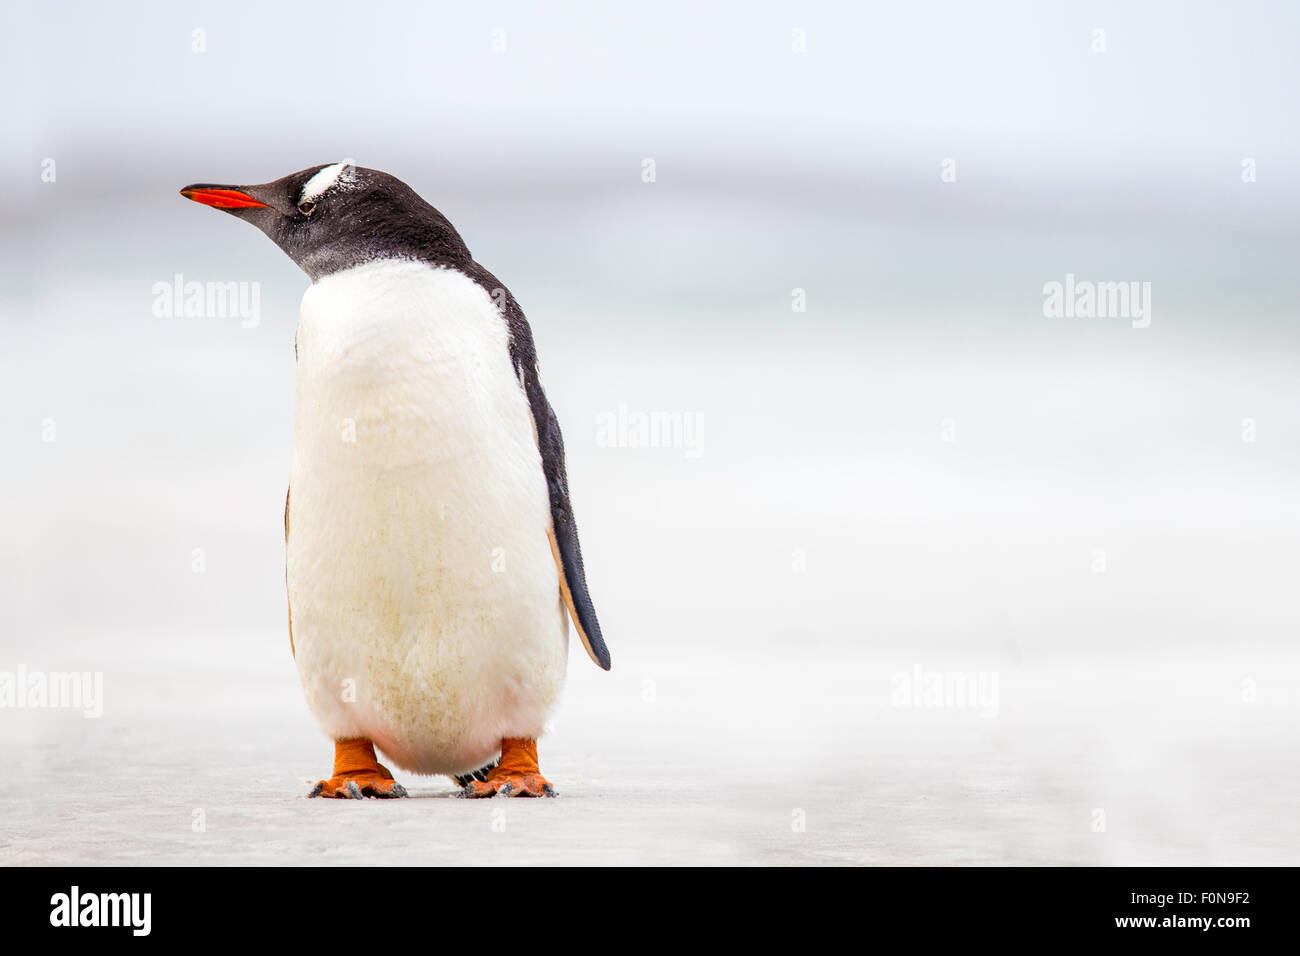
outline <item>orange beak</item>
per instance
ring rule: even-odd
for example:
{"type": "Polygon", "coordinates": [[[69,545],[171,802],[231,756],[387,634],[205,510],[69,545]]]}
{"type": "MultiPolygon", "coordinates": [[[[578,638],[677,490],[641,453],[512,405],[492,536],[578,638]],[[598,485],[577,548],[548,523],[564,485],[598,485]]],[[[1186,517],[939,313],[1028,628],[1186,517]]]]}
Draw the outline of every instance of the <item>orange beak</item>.
{"type": "Polygon", "coordinates": [[[180,194],[186,198],[205,205],[220,209],[236,209],[266,207],[267,203],[263,203],[243,192],[235,189],[212,187],[191,186],[181,190],[180,194]]]}

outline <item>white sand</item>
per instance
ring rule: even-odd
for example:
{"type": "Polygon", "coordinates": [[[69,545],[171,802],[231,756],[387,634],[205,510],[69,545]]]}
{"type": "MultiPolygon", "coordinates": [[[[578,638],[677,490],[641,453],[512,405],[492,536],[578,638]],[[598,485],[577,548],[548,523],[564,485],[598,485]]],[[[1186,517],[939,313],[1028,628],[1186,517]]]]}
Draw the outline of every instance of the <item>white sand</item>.
{"type": "Polygon", "coordinates": [[[1295,815],[1297,733],[1290,717],[1297,669],[1263,675],[1256,701],[1243,704],[1235,680],[1207,659],[1171,666],[1136,660],[1109,670],[1005,667],[999,674],[996,717],[965,709],[910,709],[891,706],[892,674],[909,671],[903,660],[816,654],[743,660],[702,653],[646,656],[624,653],[610,676],[576,658],[565,707],[541,750],[544,769],[561,794],[557,800],[459,801],[446,779],[400,776],[413,794],[405,801],[306,800],[311,780],[327,772],[332,753],[307,716],[282,640],[265,641],[229,640],[215,656],[196,646],[159,647],[106,676],[106,715],[97,721],[51,711],[7,713],[3,746],[10,766],[0,789],[0,864],[529,864],[533,863],[946,864],[1296,863],[1300,837],[1295,815]],[[1092,830],[1097,808],[1105,811],[1105,832],[1092,830]],[[191,829],[201,808],[207,829],[191,829]],[[251,678],[240,661],[260,667],[251,678]]]}

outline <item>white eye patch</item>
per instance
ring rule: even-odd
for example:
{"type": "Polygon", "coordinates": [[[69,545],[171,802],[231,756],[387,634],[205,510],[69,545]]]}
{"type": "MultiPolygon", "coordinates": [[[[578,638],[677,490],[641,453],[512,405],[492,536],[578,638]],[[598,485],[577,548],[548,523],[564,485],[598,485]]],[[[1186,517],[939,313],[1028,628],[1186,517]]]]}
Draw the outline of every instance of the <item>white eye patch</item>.
{"type": "Polygon", "coordinates": [[[304,185],[299,199],[299,203],[315,201],[338,182],[351,163],[345,161],[324,167],[311,177],[304,185]]]}

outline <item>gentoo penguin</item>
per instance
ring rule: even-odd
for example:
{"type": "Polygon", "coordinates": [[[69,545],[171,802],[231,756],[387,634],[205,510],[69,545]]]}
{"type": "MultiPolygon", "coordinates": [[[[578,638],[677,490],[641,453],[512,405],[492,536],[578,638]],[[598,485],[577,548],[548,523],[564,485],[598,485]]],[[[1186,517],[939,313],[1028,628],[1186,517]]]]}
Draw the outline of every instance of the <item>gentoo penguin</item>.
{"type": "Polygon", "coordinates": [[[315,785],[311,797],[405,797],[406,791],[376,759],[376,746],[394,765],[416,774],[448,774],[472,797],[555,795],[538,767],[536,743],[558,699],[565,674],[570,614],[590,658],[607,671],[611,661],[591,602],[569,496],[561,431],[541,385],[531,329],[511,292],[475,260],[448,219],[390,174],[345,163],[315,166],[263,185],[189,185],[180,195],[243,219],[266,233],[312,280],[302,300],[296,339],[297,375],[291,474],[285,512],[290,644],[309,707],[336,747],[333,775],[315,785]]]}

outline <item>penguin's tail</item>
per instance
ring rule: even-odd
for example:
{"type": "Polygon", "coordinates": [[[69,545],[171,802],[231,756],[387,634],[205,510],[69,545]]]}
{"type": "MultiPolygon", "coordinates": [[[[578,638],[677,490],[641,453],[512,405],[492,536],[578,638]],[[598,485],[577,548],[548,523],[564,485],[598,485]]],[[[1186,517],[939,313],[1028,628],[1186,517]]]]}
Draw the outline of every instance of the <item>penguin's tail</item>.
{"type": "Polygon", "coordinates": [[[494,760],[482,768],[471,773],[462,775],[452,775],[452,778],[459,787],[464,788],[468,786],[472,782],[476,780],[482,782],[486,781],[488,773],[497,766],[498,761],[494,760]]]}

